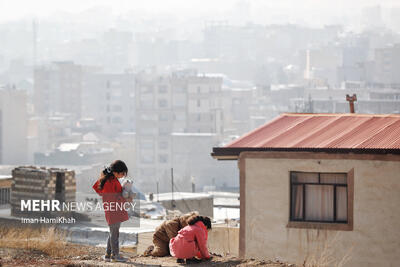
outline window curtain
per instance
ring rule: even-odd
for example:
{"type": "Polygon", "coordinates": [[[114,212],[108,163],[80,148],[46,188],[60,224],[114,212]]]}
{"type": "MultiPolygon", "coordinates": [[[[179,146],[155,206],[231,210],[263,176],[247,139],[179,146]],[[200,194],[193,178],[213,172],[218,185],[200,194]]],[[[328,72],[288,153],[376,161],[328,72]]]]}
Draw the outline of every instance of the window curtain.
{"type": "Polygon", "coordinates": [[[305,214],[305,220],[326,221],[332,221],[334,218],[334,186],[328,185],[306,185],[305,214]]]}
{"type": "Polygon", "coordinates": [[[292,208],[291,212],[292,216],[292,219],[303,219],[303,185],[294,185],[292,188],[292,203],[291,208],[292,208]]]}
{"type": "Polygon", "coordinates": [[[347,183],[346,178],[346,174],[342,173],[320,173],[321,183],[342,184],[346,184],[347,183]]]}
{"type": "Polygon", "coordinates": [[[293,174],[292,182],[303,183],[318,183],[318,173],[303,173],[299,172],[293,174]]]}
{"type": "Polygon", "coordinates": [[[341,221],[347,221],[347,188],[342,186],[337,186],[336,189],[336,220],[341,221]]]}

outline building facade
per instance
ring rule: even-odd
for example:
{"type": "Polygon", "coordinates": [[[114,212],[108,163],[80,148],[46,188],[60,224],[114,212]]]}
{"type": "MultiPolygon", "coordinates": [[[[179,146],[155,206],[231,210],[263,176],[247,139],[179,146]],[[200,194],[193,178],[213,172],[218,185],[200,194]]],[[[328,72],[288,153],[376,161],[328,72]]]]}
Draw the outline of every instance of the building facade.
{"type": "Polygon", "coordinates": [[[66,113],[73,114],[79,119],[81,115],[82,74],[82,66],[75,64],[70,61],[60,61],[35,68],[34,73],[34,106],[36,115],[42,116],[53,115],[57,113],[66,113]]]}
{"type": "Polygon", "coordinates": [[[169,74],[143,73],[138,74],[135,87],[135,93],[136,107],[135,111],[136,123],[136,162],[137,176],[142,180],[141,190],[155,191],[157,180],[161,188],[169,187],[171,174],[171,170],[174,166],[172,156],[174,152],[172,133],[209,133],[218,134],[223,132],[222,123],[222,111],[220,107],[222,82],[221,78],[199,77],[195,73],[189,71],[169,74]]]}
{"type": "Polygon", "coordinates": [[[399,189],[400,153],[400,115],[332,114],[284,114],[274,120],[221,148],[214,148],[213,157],[220,159],[237,159],[240,173],[240,227],[239,252],[242,257],[265,259],[278,258],[298,264],[322,263],[327,260],[333,265],[350,266],[396,266],[399,259],[398,252],[400,232],[397,226],[400,215],[396,206],[400,199],[399,189]]]}
{"type": "Polygon", "coordinates": [[[400,44],[396,44],[384,48],[380,48],[375,50],[375,82],[383,84],[400,84],[400,44]]]}
{"type": "Polygon", "coordinates": [[[102,133],[112,136],[116,135],[120,132],[133,132],[135,129],[135,75],[132,73],[120,73],[116,74],[106,73],[85,73],[83,79],[82,102],[82,116],[85,118],[93,118],[95,122],[100,128],[102,133]]]}
{"type": "Polygon", "coordinates": [[[28,161],[27,142],[27,97],[26,92],[6,87],[8,88],[0,88],[0,164],[24,164],[28,161]]]}

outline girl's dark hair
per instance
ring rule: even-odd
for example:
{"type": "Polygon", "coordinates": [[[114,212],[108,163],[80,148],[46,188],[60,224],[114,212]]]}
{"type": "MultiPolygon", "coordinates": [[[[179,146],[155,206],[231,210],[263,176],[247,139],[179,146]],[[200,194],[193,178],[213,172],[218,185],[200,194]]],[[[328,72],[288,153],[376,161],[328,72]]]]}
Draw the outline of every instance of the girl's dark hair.
{"type": "Polygon", "coordinates": [[[113,172],[128,174],[128,169],[126,165],[123,161],[119,160],[115,160],[110,166],[105,168],[102,172],[104,175],[100,180],[100,182],[98,187],[101,191],[103,189],[105,182],[115,175],[113,175],[113,172]]]}
{"type": "Polygon", "coordinates": [[[199,221],[203,222],[207,229],[212,229],[211,222],[210,218],[205,216],[201,216],[193,215],[188,219],[188,223],[189,225],[193,225],[199,221]]]}

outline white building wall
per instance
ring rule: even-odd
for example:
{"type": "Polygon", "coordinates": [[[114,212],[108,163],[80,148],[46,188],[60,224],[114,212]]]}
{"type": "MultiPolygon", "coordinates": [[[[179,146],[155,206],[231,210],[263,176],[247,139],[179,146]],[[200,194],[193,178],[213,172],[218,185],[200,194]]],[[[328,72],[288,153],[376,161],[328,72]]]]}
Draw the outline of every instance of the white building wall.
{"type": "Polygon", "coordinates": [[[0,91],[0,164],[25,164],[27,160],[27,105],[26,107],[27,99],[26,92],[13,89],[4,89],[0,91]]]}

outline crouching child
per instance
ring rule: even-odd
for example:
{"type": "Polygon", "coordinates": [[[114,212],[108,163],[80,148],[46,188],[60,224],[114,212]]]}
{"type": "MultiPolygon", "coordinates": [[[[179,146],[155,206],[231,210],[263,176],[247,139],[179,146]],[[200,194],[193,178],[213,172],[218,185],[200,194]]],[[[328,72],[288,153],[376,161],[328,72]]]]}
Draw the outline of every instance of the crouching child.
{"type": "Polygon", "coordinates": [[[208,232],[211,228],[211,221],[209,217],[197,216],[195,215],[188,219],[188,226],[181,229],[178,233],[178,235],[170,240],[169,245],[171,255],[177,258],[177,263],[184,263],[185,259],[187,264],[188,263],[199,261],[195,258],[196,256],[200,259],[210,259],[210,255],[207,246],[208,232]]]}
{"type": "Polygon", "coordinates": [[[156,229],[153,235],[153,245],[149,246],[144,253],[144,256],[149,256],[160,257],[169,256],[170,254],[169,247],[169,243],[170,239],[176,237],[179,231],[189,224],[187,221],[194,215],[199,216],[198,212],[194,211],[196,212],[191,212],[180,216],[170,220],[165,221],[160,225],[156,229]]]}

